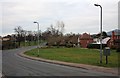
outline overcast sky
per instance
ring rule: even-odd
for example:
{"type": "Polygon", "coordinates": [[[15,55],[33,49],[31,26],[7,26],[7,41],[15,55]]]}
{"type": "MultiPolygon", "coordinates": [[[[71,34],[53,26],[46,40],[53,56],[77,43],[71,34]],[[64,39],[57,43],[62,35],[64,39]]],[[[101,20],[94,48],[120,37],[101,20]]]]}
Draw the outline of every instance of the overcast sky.
{"type": "Polygon", "coordinates": [[[63,33],[68,33],[72,32],[75,33],[79,33],[81,34],[85,32],[92,34],[95,33],[99,33],[100,27],[99,23],[100,19],[100,9],[99,7],[95,7],[94,4],[96,3],[100,4],[103,8],[103,30],[106,31],[110,31],[118,28],[118,1],[120,0],[1,0],[0,3],[0,25],[2,27],[2,31],[0,34],[1,35],[5,35],[14,33],[14,28],[18,26],[21,26],[24,30],[37,31],[37,25],[32,22],[34,21],[38,21],[40,24],[40,29],[43,31],[41,32],[45,31],[52,23],[55,27],[57,21],[63,21],[65,24],[65,32],[63,33]]]}

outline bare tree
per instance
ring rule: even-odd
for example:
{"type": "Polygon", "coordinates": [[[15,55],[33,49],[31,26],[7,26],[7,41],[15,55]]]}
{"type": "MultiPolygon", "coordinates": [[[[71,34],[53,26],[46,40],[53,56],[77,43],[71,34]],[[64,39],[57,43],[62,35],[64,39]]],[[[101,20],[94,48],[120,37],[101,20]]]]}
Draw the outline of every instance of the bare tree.
{"type": "Polygon", "coordinates": [[[35,31],[31,32],[33,33],[33,39],[35,45],[37,41],[37,32],[35,31]]]}
{"type": "Polygon", "coordinates": [[[17,40],[20,47],[20,44],[22,40],[23,30],[21,26],[17,26],[19,27],[14,28],[14,30],[17,34],[17,40]]]}
{"type": "Polygon", "coordinates": [[[61,35],[62,36],[65,30],[65,28],[64,30],[65,25],[63,21],[57,21],[56,26],[57,26],[59,35],[61,35]]]}
{"type": "Polygon", "coordinates": [[[43,33],[43,34],[44,39],[48,39],[47,40],[50,45],[56,45],[60,46],[58,45],[63,44],[64,39],[63,41],[64,38],[63,37],[64,29],[65,25],[63,21],[57,21],[55,26],[54,27],[52,23],[49,28],[48,28],[46,32],[43,33]]]}
{"type": "Polygon", "coordinates": [[[28,34],[27,39],[29,43],[29,45],[32,45],[30,43],[33,39],[33,36],[32,31],[27,31],[28,34]]]}

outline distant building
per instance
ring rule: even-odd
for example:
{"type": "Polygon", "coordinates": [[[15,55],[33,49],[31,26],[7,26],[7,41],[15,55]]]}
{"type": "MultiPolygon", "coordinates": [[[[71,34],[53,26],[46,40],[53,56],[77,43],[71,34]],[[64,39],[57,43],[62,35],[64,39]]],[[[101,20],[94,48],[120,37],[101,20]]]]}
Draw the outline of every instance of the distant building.
{"type": "Polygon", "coordinates": [[[2,37],[2,41],[15,41],[16,40],[13,36],[9,35],[8,35],[4,37],[2,37]]]}
{"type": "Polygon", "coordinates": [[[87,48],[88,44],[93,43],[93,39],[90,34],[84,33],[82,35],[81,34],[79,38],[80,40],[80,46],[84,48],[87,48]]]}
{"type": "Polygon", "coordinates": [[[120,47],[120,35],[115,33],[113,30],[112,35],[110,39],[107,43],[107,45],[111,48],[116,48],[120,47]]]}
{"type": "Polygon", "coordinates": [[[0,35],[0,51],[2,48],[2,37],[0,35]]]}
{"type": "Polygon", "coordinates": [[[2,37],[0,35],[0,41],[2,41],[2,37]]]}
{"type": "Polygon", "coordinates": [[[2,38],[2,41],[6,41],[10,40],[10,38],[2,38]]]}
{"type": "MultiPolygon", "coordinates": [[[[116,49],[119,48],[120,48],[120,33],[112,31],[112,35],[110,36],[102,37],[102,44],[109,47],[112,48],[116,49]]],[[[95,38],[93,39],[90,34],[84,33],[83,34],[79,36],[79,38],[78,42],[79,42],[81,47],[86,48],[87,48],[88,44],[101,44],[100,42],[100,38],[95,38]]]]}
{"type": "Polygon", "coordinates": [[[14,38],[10,35],[6,35],[8,36],[2,37],[2,46],[1,44],[2,50],[7,49],[17,48],[18,47],[15,42],[15,38],[14,38]]]}
{"type": "MultiPolygon", "coordinates": [[[[102,44],[106,44],[107,44],[110,39],[110,37],[107,37],[102,39],[102,44]]],[[[94,40],[93,38],[94,44],[101,44],[100,42],[100,38],[95,38],[94,40]]]]}

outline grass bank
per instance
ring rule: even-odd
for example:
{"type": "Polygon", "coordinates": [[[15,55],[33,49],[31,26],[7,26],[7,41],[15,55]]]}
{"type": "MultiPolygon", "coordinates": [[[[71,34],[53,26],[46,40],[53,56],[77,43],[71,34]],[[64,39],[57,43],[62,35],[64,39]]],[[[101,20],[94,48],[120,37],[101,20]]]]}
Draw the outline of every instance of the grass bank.
{"type": "Polygon", "coordinates": [[[56,60],[68,62],[77,63],[86,64],[99,66],[110,67],[118,67],[118,54],[115,50],[111,50],[111,54],[108,58],[108,64],[105,63],[105,56],[103,56],[103,63],[101,64],[99,63],[100,53],[99,55],[99,50],[94,49],[90,49],[74,48],[48,48],[44,49],[39,49],[39,54],[38,52],[38,49],[35,49],[25,52],[25,54],[31,56],[38,57],[38,55],[38,53],[40,58],[50,59],[51,60],[56,60]]]}

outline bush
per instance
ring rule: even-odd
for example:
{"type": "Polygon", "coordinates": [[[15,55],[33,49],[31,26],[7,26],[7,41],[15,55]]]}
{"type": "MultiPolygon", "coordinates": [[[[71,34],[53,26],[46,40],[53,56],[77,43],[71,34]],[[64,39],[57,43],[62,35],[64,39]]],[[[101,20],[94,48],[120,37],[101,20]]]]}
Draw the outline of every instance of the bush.
{"type": "Polygon", "coordinates": [[[116,49],[116,46],[115,45],[111,45],[111,49],[116,49]]]}
{"type": "Polygon", "coordinates": [[[53,47],[46,46],[42,46],[41,49],[44,49],[51,48],[53,47]]]}
{"type": "Polygon", "coordinates": [[[73,47],[73,44],[69,43],[67,44],[66,45],[67,48],[73,47]]]}
{"type": "Polygon", "coordinates": [[[118,47],[116,51],[119,52],[120,52],[120,47],[118,47]]]}
{"type": "Polygon", "coordinates": [[[14,43],[16,42],[8,41],[3,41],[2,44],[2,49],[4,50],[5,49],[9,49],[18,48],[18,45],[14,43]]]}
{"type": "Polygon", "coordinates": [[[115,51],[120,52],[120,48],[119,48],[115,51]]]}
{"type": "MultiPolygon", "coordinates": [[[[100,44],[88,44],[87,48],[89,48],[100,49],[100,44]]],[[[107,45],[107,44],[102,44],[102,49],[108,46],[107,45]]]]}

